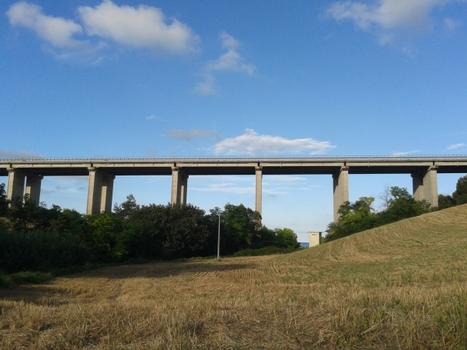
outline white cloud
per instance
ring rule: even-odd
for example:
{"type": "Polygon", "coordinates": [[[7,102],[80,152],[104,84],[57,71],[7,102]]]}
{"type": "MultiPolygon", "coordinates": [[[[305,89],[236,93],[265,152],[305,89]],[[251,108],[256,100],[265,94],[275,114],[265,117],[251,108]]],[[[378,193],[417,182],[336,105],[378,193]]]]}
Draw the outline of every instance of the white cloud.
{"type": "MultiPolygon", "coordinates": [[[[228,176],[228,175],[220,177],[218,175],[214,176],[205,175],[207,176],[196,176],[196,184],[191,184],[190,189],[199,192],[222,193],[226,193],[238,195],[244,195],[253,196],[255,192],[254,175],[228,176]],[[214,183],[207,183],[207,181],[214,181],[214,183]],[[221,177],[222,181],[218,181],[221,177]]],[[[281,196],[300,191],[300,192],[313,190],[320,186],[313,186],[307,185],[307,178],[303,176],[287,175],[279,175],[275,176],[266,176],[263,181],[263,194],[269,197],[274,197],[281,196]]]]}
{"type": "Polygon", "coordinates": [[[458,28],[462,26],[462,22],[454,19],[447,17],[445,19],[444,17],[443,24],[444,26],[447,31],[452,32],[456,31],[458,28]]]}
{"type": "Polygon", "coordinates": [[[188,26],[175,19],[167,21],[164,14],[161,9],[154,7],[141,5],[134,7],[126,5],[118,6],[109,0],[105,0],[100,4],[95,7],[85,6],[78,8],[78,12],[87,33],[102,38],[111,40],[120,45],[132,48],[142,48],[158,50],[164,52],[177,54],[189,52],[195,50],[198,43],[199,39],[188,26]]]}
{"type": "Polygon", "coordinates": [[[355,24],[359,29],[376,33],[381,44],[387,44],[393,41],[394,37],[398,31],[405,29],[414,29],[419,30],[428,28],[431,23],[430,15],[435,8],[445,5],[452,0],[377,0],[370,4],[360,1],[342,1],[334,3],[328,8],[327,12],[330,17],[339,22],[347,21],[355,24]]]}
{"type": "Polygon", "coordinates": [[[161,120],[163,119],[158,116],[154,114],[150,114],[144,117],[144,119],[148,121],[163,121],[161,120]]]}
{"type": "Polygon", "coordinates": [[[82,27],[74,21],[62,18],[45,15],[42,11],[41,7],[25,2],[19,2],[12,5],[7,12],[7,15],[12,26],[23,27],[32,30],[35,34],[55,48],[75,48],[83,43],[74,38],[75,35],[82,33],[82,27]]]}
{"type": "Polygon", "coordinates": [[[420,152],[417,150],[412,150],[410,151],[405,151],[395,152],[390,155],[393,157],[401,157],[414,155],[415,154],[420,152]]]}
{"type": "Polygon", "coordinates": [[[466,148],[467,146],[465,143],[458,143],[450,145],[447,148],[447,150],[458,150],[466,148]]]}
{"type": "MultiPolygon", "coordinates": [[[[201,192],[227,193],[231,194],[242,195],[253,195],[255,192],[255,185],[248,186],[240,185],[233,183],[217,183],[215,184],[210,184],[206,186],[198,187],[191,187],[190,190],[201,192]]],[[[263,188],[263,194],[271,196],[287,195],[288,191],[284,189],[271,189],[263,188]]]]}
{"type": "Polygon", "coordinates": [[[233,37],[227,33],[223,32],[220,35],[222,47],[227,51],[217,59],[208,63],[206,67],[207,70],[212,72],[217,71],[227,71],[245,73],[243,74],[252,75],[255,70],[255,66],[251,64],[244,62],[244,60],[238,51],[240,45],[238,41],[233,37]]]}
{"type": "Polygon", "coordinates": [[[194,89],[197,94],[204,96],[212,96],[217,94],[216,81],[212,73],[206,71],[203,75],[203,79],[196,84],[195,89],[194,89]]]}
{"type": "Polygon", "coordinates": [[[45,51],[61,61],[74,61],[95,64],[100,62],[108,56],[109,50],[113,47],[112,43],[125,47],[150,49],[154,52],[161,52],[173,54],[187,53],[197,49],[199,39],[188,26],[175,19],[167,20],[159,8],[141,5],[137,7],[115,5],[111,0],[105,0],[95,7],[85,6],[77,8],[79,18],[75,20],[45,14],[40,6],[22,1],[11,5],[6,14],[12,26],[26,28],[32,31],[48,45],[43,47],[45,51]]]}
{"type": "Polygon", "coordinates": [[[58,193],[63,194],[80,194],[87,191],[87,182],[88,180],[86,176],[57,176],[59,177],[47,178],[45,185],[42,189],[43,193],[52,194],[58,193]]]}
{"type": "Polygon", "coordinates": [[[314,154],[322,154],[336,147],[327,141],[318,141],[311,138],[292,139],[288,139],[280,136],[262,135],[257,134],[253,129],[246,129],[244,133],[235,137],[225,139],[214,145],[214,153],[228,155],[265,155],[286,153],[293,154],[301,153],[314,154]]]}
{"type": "Polygon", "coordinates": [[[208,130],[195,129],[191,130],[184,130],[177,129],[169,131],[169,132],[167,136],[171,139],[177,140],[192,141],[195,139],[206,138],[214,137],[218,135],[217,132],[212,131],[208,130]]]}
{"type": "Polygon", "coordinates": [[[255,186],[243,186],[233,183],[217,183],[215,184],[210,184],[206,186],[198,187],[192,187],[189,189],[201,192],[209,192],[222,193],[245,194],[251,194],[255,193],[255,186]]]}
{"type": "Polygon", "coordinates": [[[267,183],[301,183],[307,180],[307,178],[303,176],[289,175],[279,175],[275,176],[272,175],[267,177],[267,183]]]}
{"type": "Polygon", "coordinates": [[[201,81],[195,86],[195,92],[201,95],[214,95],[217,93],[216,84],[216,78],[215,74],[219,72],[230,72],[241,73],[249,76],[253,75],[256,69],[254,65],[245,61],[239,51],[240,44],[238,40],[226,32],[222,32],[220,35],[221,46],[225,51],[220,57],[207,63],[204,68],[201,81]]]}

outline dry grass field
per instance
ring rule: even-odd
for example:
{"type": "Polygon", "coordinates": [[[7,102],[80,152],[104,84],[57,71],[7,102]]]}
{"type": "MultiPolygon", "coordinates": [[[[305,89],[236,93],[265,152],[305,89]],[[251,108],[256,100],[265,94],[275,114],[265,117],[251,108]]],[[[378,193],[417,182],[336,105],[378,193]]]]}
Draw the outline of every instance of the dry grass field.
{"type": "Polygon", "coordinates": [[[280,256],[223,259],[219,262],[205,259],[108,267],[81,274],[59,278],[48,284],[0,290],[0,348],[5,349],[208,349],[262,349],[338,348],[363,349],[465,349],[467,345],[467,205],[399,222],[301,252],[280,256]]]}

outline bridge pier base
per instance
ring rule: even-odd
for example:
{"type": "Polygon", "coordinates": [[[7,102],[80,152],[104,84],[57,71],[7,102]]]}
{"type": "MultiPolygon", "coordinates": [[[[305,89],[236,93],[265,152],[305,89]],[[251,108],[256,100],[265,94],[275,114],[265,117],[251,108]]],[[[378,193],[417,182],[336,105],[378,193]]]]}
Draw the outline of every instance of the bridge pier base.
{"type": "Polygon", "coordinates": [[[171,206],[183,206],[187,204],[187,199],[188,177],[190,177],[177,167],[172,167],[172,175],[171,198],[171,206]]]}
{"type": "Polygon", "coordinates": [[[342,167],[338,173],[333,174],[333,200],[334,222],[337,222],[339,219],[339,209],[344,203],[349,201],[349,192],[348,177],[349,167],[342,167]]]}
{"type": "Polygon", "coordinates": [[[9,168],[8,171],[7,199],[11,203],[23,199],[25,183],[25,175],[24,171],[19,169],[9,168]]]}
{"type": "Polygon", "coordinates": [[[255,189],[255,209],[257,213],[262,214],[262,178],[263,176],[262,167],[256,167],[255,170],[256,184],[255,189]]]}
{"type": "Polygon", "coordinates": [[[112,209],[113,184],[115,176],[105,173],[101,170],[94,168],[89,168],[88,187],[87,210],[87,215],[93,215],[106,212],[110,213],[112,209]]]}
{"type": "Polygon", "coordinates": [[[188,177],[190,177],[186,174],[181,173],[180,178],[180,198],[179,203],[180,201],[180,205],[185,206],[187,203],[187,199],[188,181],[188,177]]]}
{"type": "Polygon", "coordinates": [[[435,208],[438,207],[438,196],[437,173],[437,167],[430,167],[424,172],[416,173],[412,174],[413,184],[413,195],[416,201],[425,201],[429,203],[431,207],[435,208]]]}
{"type": "Polygon", "coordinates": [[[25,195],[28,196],[28,199],[37,206],[40,204],[40,200],[41,184],[43,177],[44,176],[33,174],[29,174],[27,175],[26,176],[26,180],[25,195]]]}

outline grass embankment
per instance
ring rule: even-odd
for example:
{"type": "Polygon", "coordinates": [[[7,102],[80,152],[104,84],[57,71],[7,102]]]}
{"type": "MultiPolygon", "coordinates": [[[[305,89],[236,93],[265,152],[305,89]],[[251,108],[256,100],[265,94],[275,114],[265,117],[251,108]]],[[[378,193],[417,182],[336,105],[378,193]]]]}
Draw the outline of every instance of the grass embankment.
{"type": "Polygon", "coordinates": [[[296,348],[465,348],[467,344],[467,205],[406,220],[358,234],[311,249],[280,256],[230,258],[219,261],[205,259],[108,267],[77,275],[58,278],[52,283],[0,291],[0,348],[42,348],[53,349],[94,348],[117,349],[166,348],[262,348],[273,349],[296,348]]]}

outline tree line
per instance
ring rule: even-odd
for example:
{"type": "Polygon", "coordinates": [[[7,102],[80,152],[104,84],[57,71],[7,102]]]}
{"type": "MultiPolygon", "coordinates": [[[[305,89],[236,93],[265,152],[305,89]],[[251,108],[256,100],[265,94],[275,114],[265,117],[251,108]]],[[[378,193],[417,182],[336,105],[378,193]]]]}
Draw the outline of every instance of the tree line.
{"type": "Polygon", "coordinates": [[[216,254],[219,213],[221,212],[221,255],[230,255],[243,250],[271,247],[286,251],[298,248],[297,237],[293,230],[284,228],[272,230],[261,224],[261,218],[258,213],[242,205],[227,204],[223,209],[216,208],[208,212],[191,205],[176,207],[169,205],[139,205],[131,194],[125,202],[115,206],[114,212],[90,216],[83,215],[74,210],[64,209],[54,205],[50,209],[43,206],[37,206],[26,198],[10,203],[6,200],[4,185],[0,185],[0,269],[6,272],[29,270],[58,270],[93,263],[107,263],[143,259],[166,259],[187,258],[197,256],[211,256],[216,254]]]}

